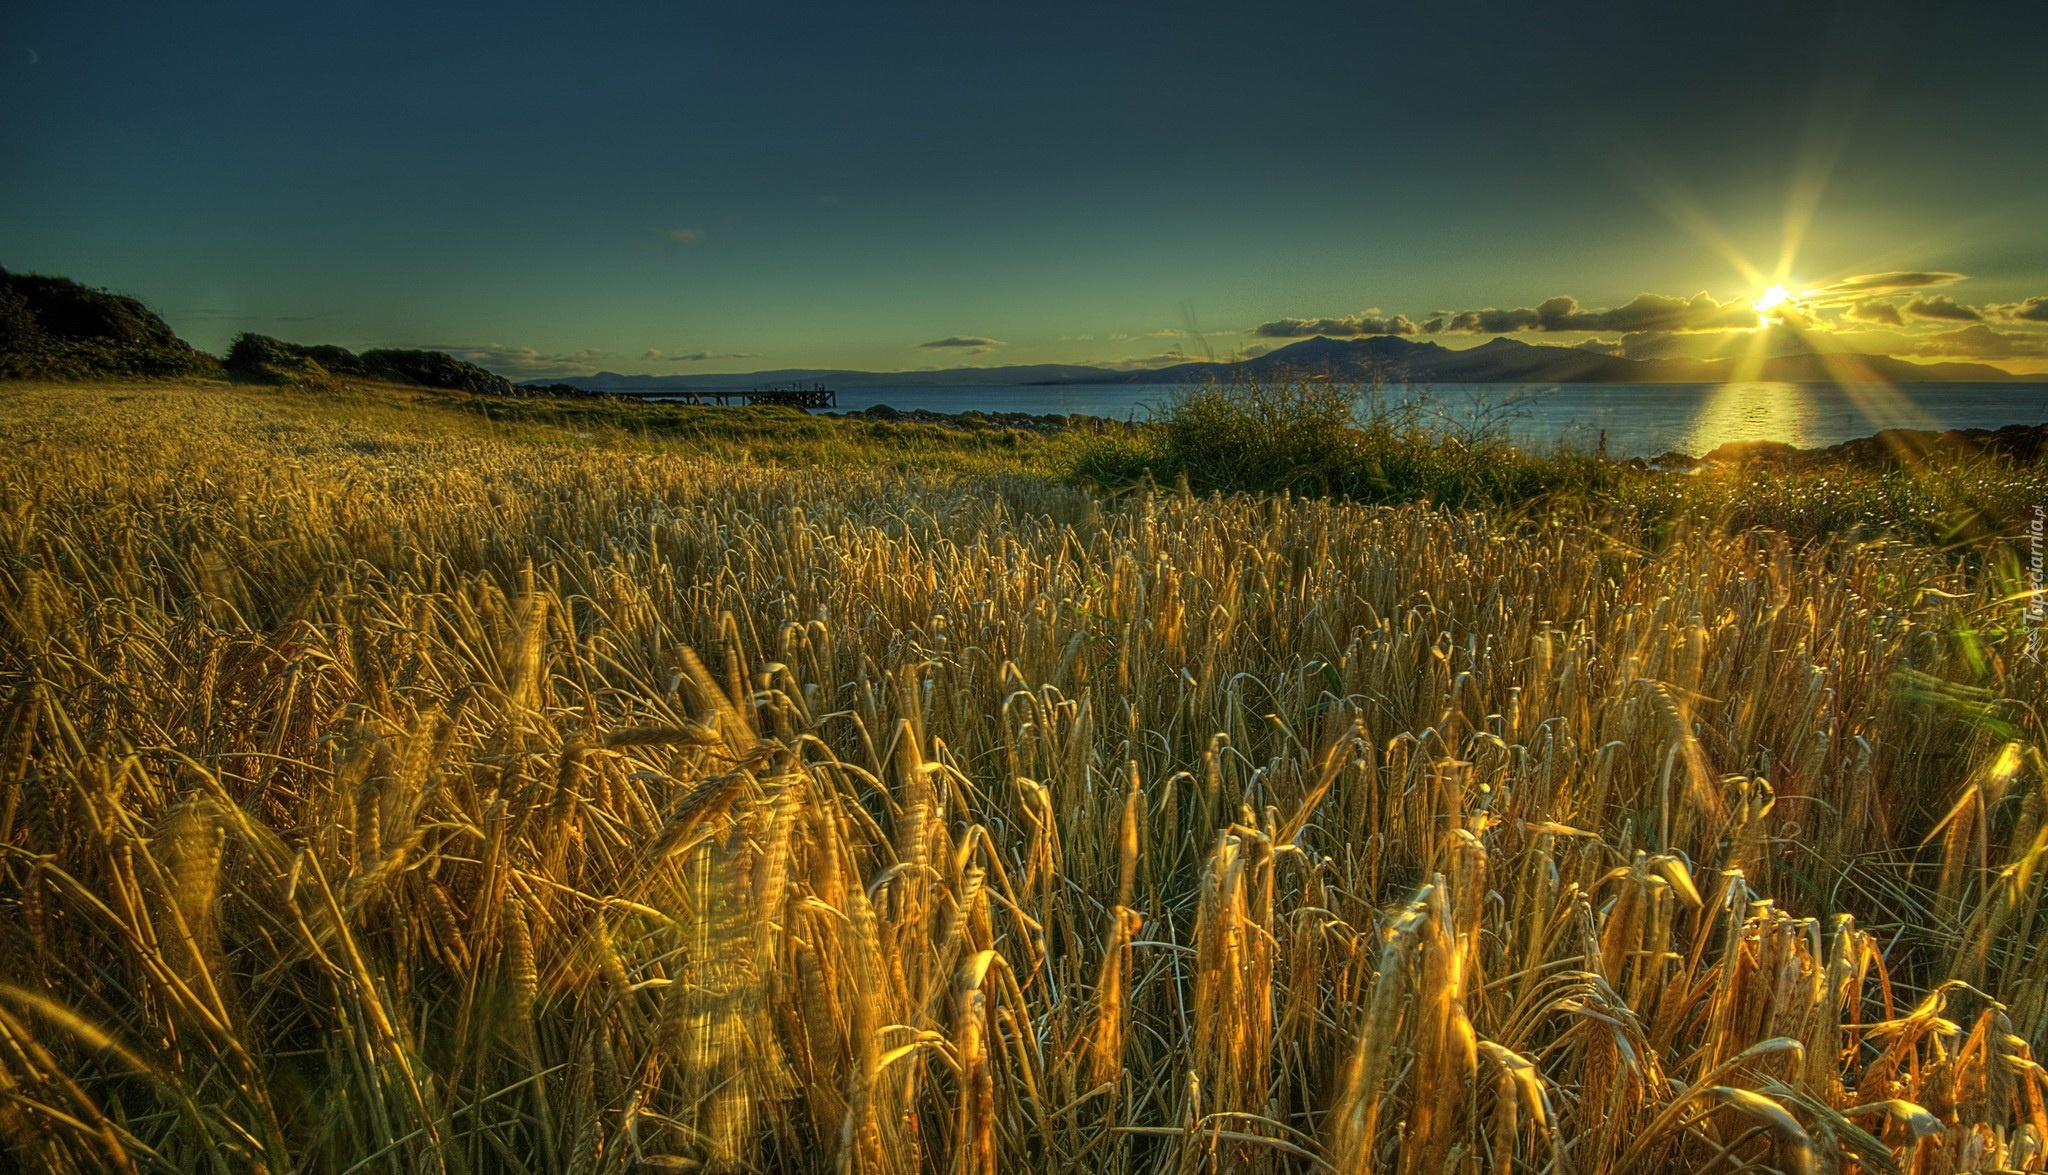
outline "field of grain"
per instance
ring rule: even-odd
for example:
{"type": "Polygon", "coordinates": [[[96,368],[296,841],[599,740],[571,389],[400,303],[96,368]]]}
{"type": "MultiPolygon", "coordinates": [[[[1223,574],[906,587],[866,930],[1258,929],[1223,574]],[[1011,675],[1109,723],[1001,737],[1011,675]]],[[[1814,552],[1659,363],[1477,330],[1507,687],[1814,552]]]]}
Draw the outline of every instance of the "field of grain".
{"type": "Polygon", "coordinates": [[[2048,1168],[2048,916],[2042,665],[2027,658],[2011,543],[1948,550],[1677,527],[1651,551],[1617,530],[1550,516],[1163,491],[1099,495],[991,462],[969,474],[891,462],[883,433],[855,460],[497,424],[472,414],[250,390],[0,389],[0,815],[0,1165],[43,1171],[986,1172],[1927,1172],[2048,1168]]]}

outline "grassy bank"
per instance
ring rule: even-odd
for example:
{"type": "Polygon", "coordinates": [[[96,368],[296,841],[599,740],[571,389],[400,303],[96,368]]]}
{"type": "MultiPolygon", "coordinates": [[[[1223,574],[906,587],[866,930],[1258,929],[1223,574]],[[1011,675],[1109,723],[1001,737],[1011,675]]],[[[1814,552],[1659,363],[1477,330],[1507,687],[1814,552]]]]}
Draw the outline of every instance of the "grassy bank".
{"type": "MultiPolygon", "coordinates": [[[[1089,426],[1049,433],[996,426],[954,427],[767,408],[739,409],[615,399],[572,399],[477,396],[368,382],[314,388],[221,382],[68,385],[0,384],[0,417],[23,442],[75,436],[80,426],[96,429],[117,447],[146,442],[167,420],[192,415],[224,428],[223,438],[243,443],[252,435],[287,448],[294,457],[317,456],[322,449],[361,443],[412,449],[443,443],[497,441],[561,450],[596,449],[631,454],[716,457],[771,463],[938,470],[1044,477],[1070,468],[1091,434],[1089,426]]],[[[209,458],[219,446],[201,446],[195,456],[209,458]]]]}
{"type": "MultiPolygon", "coordinates": [[[[2048,1165],[2048,1086],[2032,1057],[2048,1040],[2043,666],[2025,656],[2014,544],[1984,527],[1966,556],[1904,541],[1798,540],[1778,531],[1634,520],[1620,496],[1445,504],[1201,493],[1193,464],[1109,496],[1065,479],[1130,436],[1032,434],[581,402],[494,402],[377,390],[325,395],[225,387],[0,389],[0,425],[18,445],[0,488],[0,1145],[26,1169],[417,1171],[1955,1171],[2048,1165]]],[[[1730,480],[1731,506],[1773,508],[1730,480]]]]}
{"type": "Polygon", "coordinates": [[[1150,482],[1206,492],[1286,492],[1384,504],[1422,501],[1459,509],[1480,508],[1515,516],[1565,512],[1596,520],[1616,534],[1653,542],[1678,527],[1735,533],[1763,527],[1798,540],[1893,537],[1923,544],[1961,547],[2020,534],[2048,494],[2048,462],[1956,446],[1932,452],[1892,452],[1879,443],[1836,455],[1793,451],[1770,458],[1661,469],[1560,444],[1547,447],[1515,443],[1509,432],[1516,405],[1482,405],[1453,414],[1406,388],[1398,398],[1381,386],[1310,382],[1189,386],[1167,397],[1156,422],[1085,438],[1070,469],[1081,480],[1116,487],[1150,482]]]}

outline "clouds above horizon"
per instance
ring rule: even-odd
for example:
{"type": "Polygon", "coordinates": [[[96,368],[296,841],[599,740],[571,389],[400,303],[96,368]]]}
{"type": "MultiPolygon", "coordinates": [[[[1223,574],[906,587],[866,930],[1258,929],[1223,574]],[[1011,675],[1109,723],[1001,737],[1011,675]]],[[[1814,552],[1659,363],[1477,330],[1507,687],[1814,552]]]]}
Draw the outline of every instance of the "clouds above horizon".
{"type": "Polygon", "coordinates": [[[1587,308],[1570,295],[1555,296],[1530,307],[1437,311],[1419,325],[1403,314],[1387,315],[1375,308],[1348,317],[1282,318],[1257,325],[1247,333],[1266,338],[1346,337],[1450,333],[1465,334],[1506,334],[1526,332],[1615,332],[1723,330],[1755,325],[1757,314],[1746,299],[1719,300],[1704,291],[1685,298],[1644,292],[1624,305],[1606,309],[1587,308]]]}
{"type": "MultiPolygon", "coordinates": [[[[1722,300],[1703,290],[1689,297],[1645,292],[1617,307],[1598,309],[1584,306],[1572,295],[1556,295],[1533,306],[1434,311],[1419,325],[1405,314],[1388,314],[1376,307],[1346,316],[1285,317],[1256,325],[1247,332],[1257,337],[1288,338],[1465,333],[1711,331],[1754,328],[1758,313],[1751,299],[1739,297],[1722,300]]],[[[1811,308],[1845,306],[1890,323],[1896,310],[1885,296],[1960,282],[1966,275],[1947,271],[1891,271],[1850,276],[1792,296],[1794,305],[1811,308]]],[[[1909,304],[1909,312],[1932,318],[1953,318],[1964,310],[1946,295],[1920,295],[1909,304]]],[[[2048,322],[2048,300],[2030,298],[2022,307],[2048,322]]]]}
{"type": "Polygon", "coordinates": [[[528,379],[591,374],[615,355],[596,349],[585,349],[568,353],[548,353],[529,347],[515,347],[493,343],[489,344],[431,344],[425,349],[442,351],[512,379],[528,379]]]}
{"type": "Polygon", "coordinates": [[[2029,297],[2018,303],[2002,304],[1988,304],[1981,308],[1986,317],[2003,321],[2048,324],[2048,297],[2029,297]]]}
{"type": "Polygon", "coordinates": [[[1404,315],[1384,316],[1376,306],[1353,316],[1309,318],[1284,318],[1258,325],[1248,332],[1256,336],[1270,338],[1353,337],[1394,335],[1405,336],[1418,334],[1422,328],[1404,315]]]}
{"type": "Polygon", "coordinates": [[[1859,274],[1791,293],[1765,308],[1746,296],[1722,299],[1704,291],[1688,297],[1646,292],[1609,309],[1586,306],[1570,295],[1559,295],[1530,306],[1433,311],[1421,320],[1375,307],[1348,315],[1284,317],[1256,324],[1244,333],[1256,338],[1281,339],[1541,333],[1600,335],[1568,344],[1590,352],[1635,358],[1706,357],[1729,352],[1736,338],[1747,339],[1763,324],[1783,335],[1770,346],[1796,345],[1812,349],[1926,358],[2029,361],[2048,357],[2048,335],[2031,329],[2048,323],[2048,295],[2011,302],[1974,305],[1932,290],[1967,280],[1966,275],[1952,271],[1908,270],[1859,274]]]}
{"type": "Polygon", "coordinates": [[[1944,295],[1916,296],[1907,302],[1903,309],[1905,314],[1919,318],[1955,322],[1977,322],[1982,320],[1982,314],[1973,308],[1959,304],[1951,297],[1944,295]]]}
{"type": "Polygon", "coordinates": [[[1868,297],[1952,284],[1966,279],[1966,275],[1948,271],[1890,271],[1847,277],[1804,292],[1802,299],[1809,301],[1836,300],[1868,297]]]}
{"type": "Polygon", "coordinates": [[[442,351],[512,379],[522,380],[587,376],[606,369],[630,369],[636,364],[669,364],[767,358],[766,354],[751,352],[715,352],[704,350],[689,352],[672,352],[651,348],[635,355],[594,348],[587,348],[565,353],[551,353],[528,347],[516,347],[493,343],[489,344],[430,344],[426,349],[442,351]]]}
{"type": "Polygon", "coordinates": [[[918,344],[916,350],[965,349],[969,355],[990,354],[994,349],[1007,345],[1000,340],[979,336],[955,335],[918,344]]]}
{"type": "Polygon", "coordinates": [[[731,359],[759,359],[766,358],[765,354],[750,352],[733,352],[719,353],[708,351],[698,351],[686,353],[670,353],[655,349],[650,349],[641,355],[642,361],[657,362],[696,362],[731,359]]]}
{"type": "Polygon", "coordinates": [[[1859,322],[1897,327],[1905,325],[1897,303],[1881,298],[1873,297],[1859,300],[1849,305],[1846,311],[1847,317],[1859,322]]]}
{"type": "Polygon", "coordinates": [[[1979,322],[1963,328],[1938,334],[1914,347],[1910,354],[1934,358],[1996,360],[2048,358],[2048,334],[2011,331],[2001,332],[1979,322]]]}

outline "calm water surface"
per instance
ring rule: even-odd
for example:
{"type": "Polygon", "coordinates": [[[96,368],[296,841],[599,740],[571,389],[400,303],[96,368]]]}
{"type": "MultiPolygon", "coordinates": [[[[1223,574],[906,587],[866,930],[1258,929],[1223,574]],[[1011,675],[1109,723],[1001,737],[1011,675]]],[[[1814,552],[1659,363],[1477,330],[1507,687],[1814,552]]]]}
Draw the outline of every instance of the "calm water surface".
{"type": "MultiPolygon", "coordinates": [[[[1603,432],[1610,454],[1651,456],[1672,450],[1699,454],[1730,441],[1782,441],[1802,447],[1826,446],[1890,427],[1945,429],[2048,423],[2048,383],[1885,385],[1828,385],[1755,382],[1731,384],[1501,384],[1465,389],[1435,389],[1424,400],[1425,411],[1461,423],[1491,415],[1527,443],[1598,446],[1603,432]]],[[[852,411],[883,403],[901,410],[1079,413],[1121,419],[1145,419],[1173,388],[1162,385],[1068,385],[1049,387],[852,387],[839,391],[840,410],[852,411]]]]}

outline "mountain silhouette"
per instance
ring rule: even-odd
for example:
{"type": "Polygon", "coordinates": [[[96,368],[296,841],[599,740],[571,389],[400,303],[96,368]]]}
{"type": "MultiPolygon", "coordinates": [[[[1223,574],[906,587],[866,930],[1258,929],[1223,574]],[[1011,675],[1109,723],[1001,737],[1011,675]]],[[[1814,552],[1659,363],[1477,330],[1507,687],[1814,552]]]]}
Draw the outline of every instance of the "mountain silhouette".
{"type": "MultiPolygon", "coordinates": [[[[1736,377],[1736,364],[1732,360],[1633,359],[1570,347],[1534,345],[1503,336],[1462,351],[1394,336],[1342,340],[1317,336],[1245,361],[1230,363],[1192,363],[1144,372],[1119,374],[1113,382],[1166,383],[1308,375],[1344,380],[1384,379],[1424,384],[1726,382],[1736,377]]],[[[1789,382],[1880,381],[1899,383],[2008,381],[2025,378],[1985,364],[1955,363],[1918,364],[1885,356],[1800,354],[1766,358],[1752,379],[1789,382]]]]}
{"type": "MultiPolygon", "coordinates": [[[[653,392],[669,389],[743,388],[774,383],[822,382],[837,388],[885,387],[1035,386],[1077,384],[1159,384],[1309,377],[1351,381],[1384,380],[1417,384],[1560,383],[1722,383],[1737,377],[1735,361],[1679,358],[1634,359],[1571,347],[1531,344],[1504,336],[1462,351],[1394,335],[1339,340],[1319,335],[1243,361],[1199,361],[1132,371],[1076,365],[1049,364],[886,372],[833,369],[786,369],[738,374],[659,376],[603,372],[556,381],[591,390],[653,392]]],[[[1885,356],[1799,353],[1766,358],[1750,379],[1789,382],[1874,382],[1911,383],[2038,381],[1981,363],[1947,362],[1920,364],[1885,356]]]]}

